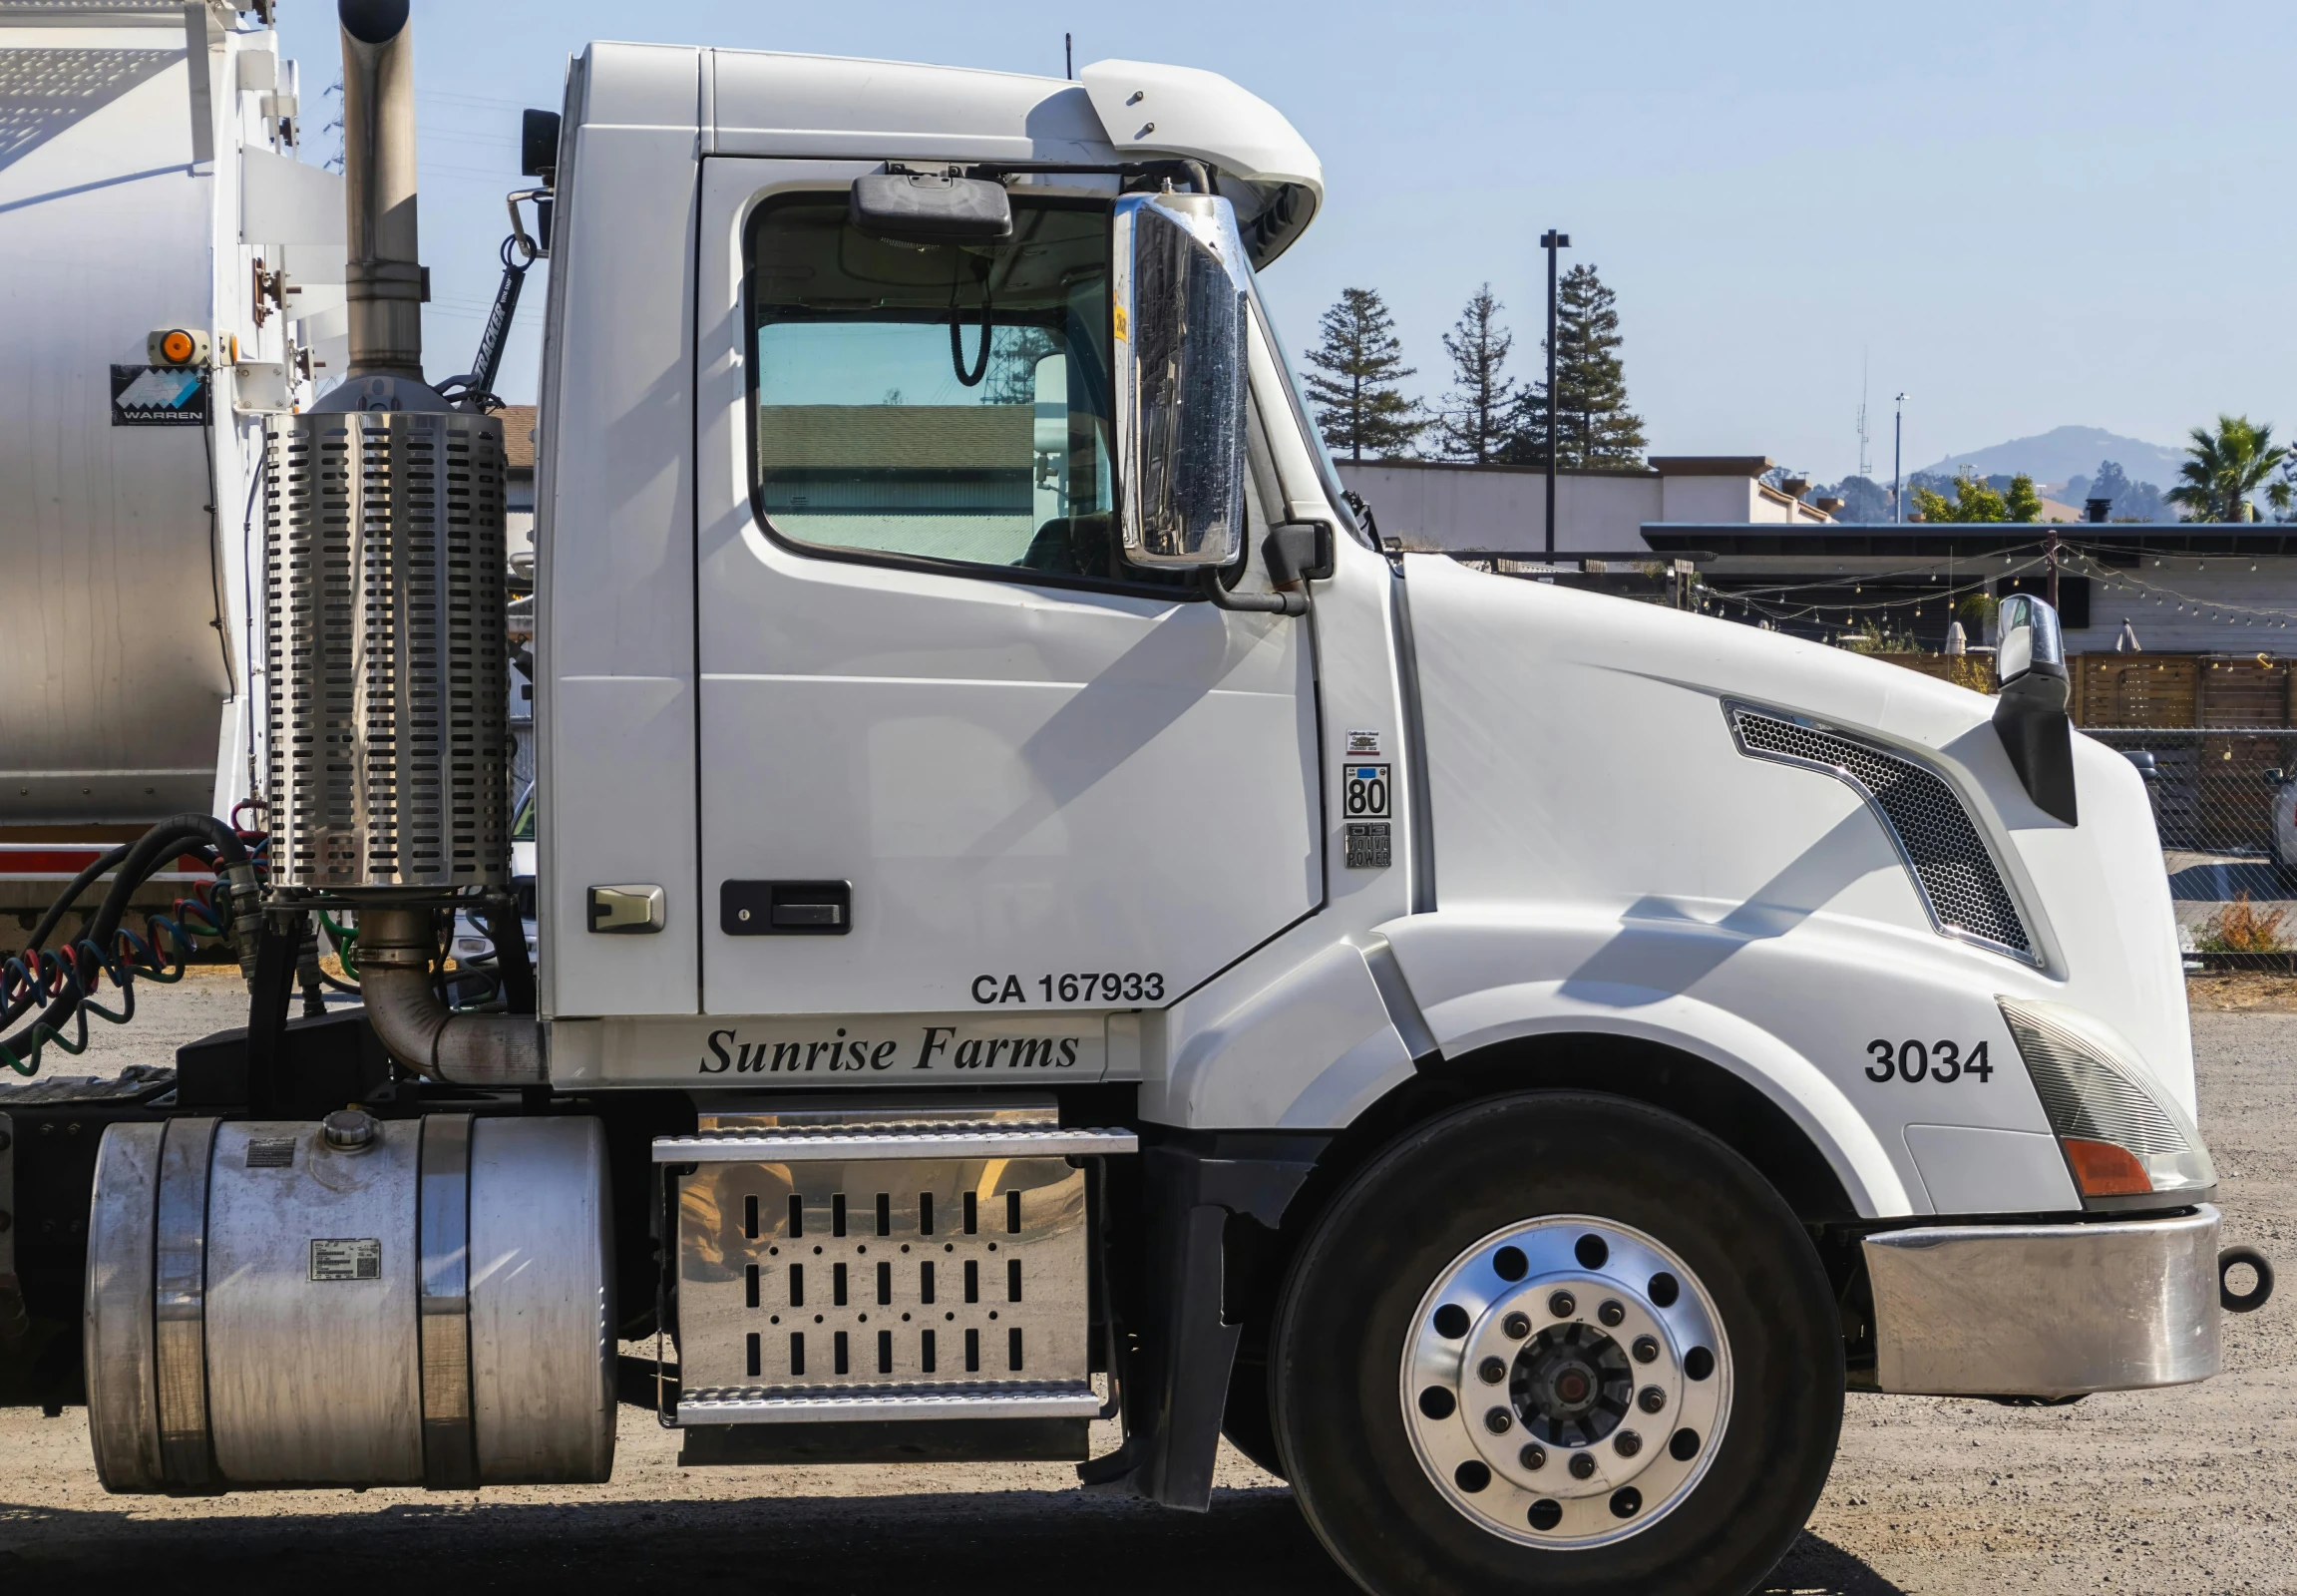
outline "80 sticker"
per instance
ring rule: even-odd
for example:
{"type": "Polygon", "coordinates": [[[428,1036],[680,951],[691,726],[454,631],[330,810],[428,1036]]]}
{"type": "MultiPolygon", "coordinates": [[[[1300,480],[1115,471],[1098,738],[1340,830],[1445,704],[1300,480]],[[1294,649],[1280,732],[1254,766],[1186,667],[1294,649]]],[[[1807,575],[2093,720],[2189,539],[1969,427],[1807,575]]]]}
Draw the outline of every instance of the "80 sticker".
{"type": "Polygon", "coordinates": [[[1349,763],[1342,768],[1343,813],[1346,820],[1371,820],[1388,818],[1390,811],[1389,764],[1349,763]]]}

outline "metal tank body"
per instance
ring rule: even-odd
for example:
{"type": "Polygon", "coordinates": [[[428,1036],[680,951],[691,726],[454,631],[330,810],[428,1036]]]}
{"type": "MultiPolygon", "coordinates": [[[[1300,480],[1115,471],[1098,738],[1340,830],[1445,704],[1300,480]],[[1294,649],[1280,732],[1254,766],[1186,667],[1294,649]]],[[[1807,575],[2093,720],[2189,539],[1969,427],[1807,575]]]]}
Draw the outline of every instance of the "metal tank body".
{"type": "Polygon", "coordinates": [[[292,67],[277,60],[274,35],[209,7],[131,0],[94,0],[71,8],[0,7],[0,828],[146,822],[172,812],[226,806],[247,791],[249,725],[237,711],[247,684],[245,509],[261,446],[257,407],[285,409],[299,391],[285,309],[341,300],[340,269],[298,276],[300,296],[259,302],[251,293],[254,257],[285,265],[278,235],[310,231],[256,220],[258,244],[243,242],[242,163],[297,166],[275,150],[292,124],[292,67]],[[149,334],[176,326],[210,336],[216,363],[147,378],[149,334]],[[124,386],[157,404],[118,406],[124,386]]]}
{"type": "Polygon", "coordinates": [[[508,878],[508,756],[502,425],[496,418],[454,411],[331,411],[273,419],[269,440],[264,598],[268,695],[263,791],[273,836],[274,885],[309,888],[504,886],[508,878]]]}
{"type": "Polygon", "coordinates": [[[452,1113],[383,1122],[352,1110],[320,1124],[191,1118],[112,1127],[101,1146],[93,1204],[85,1332],[95,1461],[112,1492],[204,1492],[246,1487],[419,1484],[435,1488],[604,1480],[611,1473],[614,1425],[610,1205],[603,1132],[594,1118],[492,1119],[452,1113]]]}

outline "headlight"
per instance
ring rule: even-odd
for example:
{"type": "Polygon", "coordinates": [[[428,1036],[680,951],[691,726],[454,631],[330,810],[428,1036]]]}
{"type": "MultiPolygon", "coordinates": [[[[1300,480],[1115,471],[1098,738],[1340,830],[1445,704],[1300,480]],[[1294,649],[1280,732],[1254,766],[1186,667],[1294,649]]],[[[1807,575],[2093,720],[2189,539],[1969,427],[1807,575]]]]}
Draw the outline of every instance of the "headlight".
{"type": "Polygon", "coordinates": [[[2081,1011],[2055,1003],[2005,998],[1997,999],[2081,1192],[2086,1199],[2162,1194],[2200,1194],[2217,1184],[2213,1165],[2194,1124],[2175,1103],[2165,1100],[2117,1050],[2125,1045],[2081,1011]]]}

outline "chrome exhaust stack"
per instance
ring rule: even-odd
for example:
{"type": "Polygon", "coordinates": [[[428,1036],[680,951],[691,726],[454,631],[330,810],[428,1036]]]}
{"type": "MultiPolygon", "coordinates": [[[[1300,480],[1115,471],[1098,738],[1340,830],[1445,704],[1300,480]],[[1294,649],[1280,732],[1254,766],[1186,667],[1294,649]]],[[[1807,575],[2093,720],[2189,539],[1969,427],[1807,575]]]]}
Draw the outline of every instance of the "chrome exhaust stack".
{"type": "Polygon", "coordinates": [[[409,0],[338,0],[343,60],[350,364],[346,378],[305,413],[273,418],[268,431],[264,612],[268,693],[263,775],[275,911],[328,901],[360,911],[362,990],[375,1030],[403,1065],[431,1077],[494,1085],[544,1080],[540,1029],[531,1015],[454,1015],[430,982],[434,911],[472,908],[509,887],[505,454],[501,420],[454,408],[423,380],[421,324],[425,274],[418,257],[415,113],[409,0]]]}
{"type": "Polygon", "coordinates": [[[338,0],[343,62],[344,159],[347,217],[347,287],[351,379],[381,376],[423,385],[421,307],[426,295],[418,244],[413,67],[409,0],[338,0]]]}

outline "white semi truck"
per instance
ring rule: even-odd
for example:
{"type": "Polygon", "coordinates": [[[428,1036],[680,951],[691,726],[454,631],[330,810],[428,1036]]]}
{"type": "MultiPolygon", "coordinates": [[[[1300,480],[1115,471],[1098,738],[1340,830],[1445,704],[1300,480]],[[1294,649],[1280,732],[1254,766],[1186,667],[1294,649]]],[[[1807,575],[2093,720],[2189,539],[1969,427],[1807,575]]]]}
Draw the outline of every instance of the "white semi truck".
{"type": "MultiPolygon", "coordinates": [[[[270,424],[261,835],[181,816],[117,861],[113,891],[189,847],[214,862],[214,918],[251,969],[249,1027],[184,1049],[177,1072],[0,1094],[0,1207],[15,1208],[18,1400],[86,1401],[101,1477],[119,1492],[598,1480],[611,1470],[618,1400],[677,1428],[688,1464],[1071,1457],[1088,1483],[1203,1510],[1221,1436],[1288,1481],[1335,1560],[1368,1591],[1747,1589],[1790,1544],[1828,1475],[1847,1389],[2042,1401],[2203,1380],[2217,1371],[2224,1281],[2170,909],[2146,796],[2127,762],[2070,731],[2054,615],[2012,599],[1997,699],[1758,629],[1391,554],[1360,530],[1323,452],[1256,285],[1322,203],[1318,160],[1277,110],[1210,73],[1114,60],[1064,80],[768,53],[596,44],[572,64],[563,115],[529,114],[530,162],[554,202],[538,461],[539,973],[529,975],[505,886],[500,423],[422,384],[404,0],[345,0],[351,378],[312,411],[270,424]],[[361,1007],[287,1021],[294,950],[312,916],[348,924],[361,1007]],[[501,932],[494,998],[451,1009],[441,940],[460,915],[501,932]]],[[[38,957],[5,996],[19,1065],[164,953],[111,936],[101,911],[89,942],[38,957]]]]}

